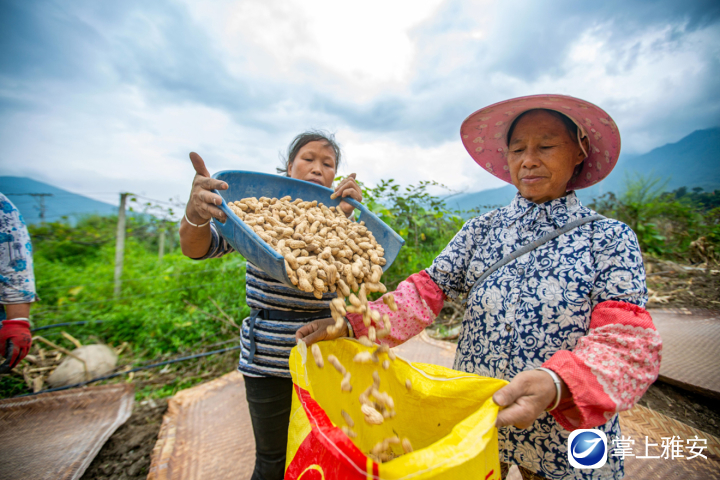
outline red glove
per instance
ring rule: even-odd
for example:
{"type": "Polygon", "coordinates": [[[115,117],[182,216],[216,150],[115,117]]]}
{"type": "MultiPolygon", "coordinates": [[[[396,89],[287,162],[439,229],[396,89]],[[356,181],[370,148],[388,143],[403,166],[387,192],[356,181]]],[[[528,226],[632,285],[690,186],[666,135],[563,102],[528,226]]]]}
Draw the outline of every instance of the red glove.
{"type": "Polygon", "coordinates": [[[19,363],[28,353],[32,343],[32,339],[29,322],[26,320],[14,319],[16,320],[2,320],[0,330],[0,356],[5,357],[5,362],[0,365],[0,373],[7,373],[19,363]]]}

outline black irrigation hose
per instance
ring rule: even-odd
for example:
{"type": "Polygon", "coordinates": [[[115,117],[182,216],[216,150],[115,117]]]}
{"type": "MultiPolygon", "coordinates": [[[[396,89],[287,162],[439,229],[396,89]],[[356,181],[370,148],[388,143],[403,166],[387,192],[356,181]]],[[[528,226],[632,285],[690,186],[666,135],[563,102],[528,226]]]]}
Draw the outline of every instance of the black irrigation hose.
{"type": "Polygon", "coordinates": [[[71,385],[44,390],[37,392],[20,395],[12,398],[18,398],[37,395],[43,393],[47,393],[65,390],[84,386],[96,382],[113,378],[138,371],[157,367],[179,362],[226,352],[242,348],[242,344],[237,346],[231,347],[180,358],[165,361],[149,365],[139,367],[129,370],[95,378],[87,381],[71,385]]]}
{"type": "Polygon", "coordinates": [[[101,320],[94,321],[88,321],[68,322],[48,325],[31,329],[32,333],[43,330],[59,327],[69,326],[84,325],[88,323],[104,323],[107,321],[101,320]]]}

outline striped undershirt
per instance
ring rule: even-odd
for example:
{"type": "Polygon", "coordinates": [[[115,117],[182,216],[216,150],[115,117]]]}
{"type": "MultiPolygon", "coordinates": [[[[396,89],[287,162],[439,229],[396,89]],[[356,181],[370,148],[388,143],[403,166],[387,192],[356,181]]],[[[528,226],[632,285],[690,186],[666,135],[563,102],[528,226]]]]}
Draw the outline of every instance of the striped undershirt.
{"type": "MultiPolygon", "coordinates": [[[[249,318],[244,318],[241,329],[241,341],[242,345],[238,371],[246,375],[260,377],[269,376],[291,378],[288,361],[291,349],[295,346],[295,333],[302,326],[311,320],[327,317],[320,315],[314,317],[310,314],[310,318],[294,320],[268,320],[257,317],[254,328],[256,349],[252,364],[248,362],[250,347],[249,318]]],[[[336,296],[333,294],[325,294],[322,300],[316,299],[312,293],[303,292],[273,279],[262,270],[248,261],[246,267],[246,304],[253,309],[263,309],[313,313],[328,309],[330,300],[336,296]]],[[[206,255],[197,260],[217,258],[235,251],[218,232],[215,225],[210,224],[212,238],[211,245],[206,255]]]]}

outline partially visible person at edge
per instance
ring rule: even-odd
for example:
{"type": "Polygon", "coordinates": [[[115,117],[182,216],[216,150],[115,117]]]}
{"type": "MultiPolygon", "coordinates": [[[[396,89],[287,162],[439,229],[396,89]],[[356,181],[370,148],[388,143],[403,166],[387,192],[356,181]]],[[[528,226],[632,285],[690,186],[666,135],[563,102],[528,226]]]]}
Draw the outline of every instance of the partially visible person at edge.
{"type": "Polygon", "coordinates": [[[29,321],[30,304],[36,300],[36,293],[33,269],[32,248],[30,237],[22,216],[13,203],[0,192],[0,356],[4,357],[4,361],[0,361],[0,373],[7,373],[19,363],[29,352],[32,340],[29,321]]]}
{"type": "MultiPolygon", "coordinates": [[[[256,447],[256,460],[252,480],[283,479],[293,385],[288,362],[290,351],[295,344],[295,334],[298,328],[312,320],[330,317],[329,302],[335,295],[326,293],[320,301],[311,294],[289,287],[273,279],[252,263],[246,262],[246,300],[253,313],[243,321],[241,332],[242,347],[238,370],[244,375],[247,399],[253,427],[256,447]]],[[[191,152],[190,157],[196,172],[185,218],[181,221],[180,234],[182,251],[188,257],[201,260],[220,257],[233,251],[210,221],[213,217],[225,222],[225,215],[218,207],[222,199],[212,189],[223,190],[229,188],[226,183],[212,178],[199,155],[191,152]]],[[[300,134],[290,144],[285,164],[278,172],[290,177],[331,188],[341,160],[341,151],[333,136],[320,132],[311,131],[300,134]]],[[[342,181],[334,190],[340,196],[362,201],[362,195],[353,173],[342,181]]],[[[340,202],[341,211],[348,217],[353,214],[353,207],[348,202],[340,202]]]]}
{"type": "MultiPolygon", "coordinates": [[[[618,479],[624,477],[623,459],[610,455],[602,469],[575,469],[568,463],[568,435],[575,429],[598,428],[614,439],[620,436],[618,412],[632,408],[658,376],[662,342],[645,307],[647,292],[643,262],[636,235],[628,226],[616,220],[598,217],[539,246],[531,243],[575,221],[598,215],[582,204],[573,190],[591,186],[606,177],[614,166],[620,152],[620,137],[615,124],[605,111],[583,100],[561,95],[538,95],[504,101],[475,112],[461,126],[462,142],[475,161],[492,174],[514,185],[519,191],[510,205],[469,220],[428,269],[413,275],[400,284],[394,294],[399,310],[394,313],[379,299],[372,308],[390,316],[393,330],[381,341],[391,346],[401,344],[433,323],[446,298],[466,294],[467,304],[454,365],[454,369],[510,381],[492,397],[503,408],[497,417],[502,479],[512,463],[518,465],[524,479],[618,479]],[[480,281],[481,274],[503,258],[525,245],[530,251],[505,264],[480,281]]],[[[326,327],[334,322],[321,319],[297,331],[309,344],[349,333],[327,334],[326,327]]],[[[360,316],[347,315],[356,337],[368,333],[360,316]]]]}

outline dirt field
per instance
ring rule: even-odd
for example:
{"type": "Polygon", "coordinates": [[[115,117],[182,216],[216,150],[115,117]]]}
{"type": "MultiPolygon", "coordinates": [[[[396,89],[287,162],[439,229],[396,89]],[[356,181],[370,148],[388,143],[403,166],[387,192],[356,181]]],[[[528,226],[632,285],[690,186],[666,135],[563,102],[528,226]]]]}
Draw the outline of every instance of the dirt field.
{"type": "MultiPolygon", "coordinates": [[[[84,480],[107,479],[117,480],[146,479],[150,465],[152,450],[156,442],[164,414],[167,409],[167,398],[151,399],[135,402],[132,415],[110,438],[102,448],[82,478],[84,480]]],[[[233,370],[237,366],[238,351],[231,351],[214,357],[175,364],[173,368],[163,373],[156,372],[151,375],[136,376],[134,380],[136,393],[151,385],[156,390],[159,385],[172,383],[181,384],[185,381],[201,378],[205,381],[213,379],[233,370]]]]}
{"type": "Polygon", "coordinates": [[[150,465],[151,455],[162,422],[162,418],[167,408],[167,399],[147,400],[135,405],[131,417],[109,439],[81,478],[86,480],[103,479],[123,480],[130,479],[146,479],[150,465]]]}

